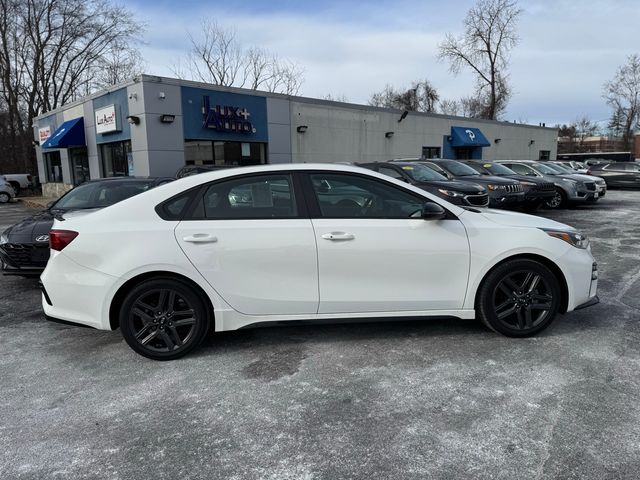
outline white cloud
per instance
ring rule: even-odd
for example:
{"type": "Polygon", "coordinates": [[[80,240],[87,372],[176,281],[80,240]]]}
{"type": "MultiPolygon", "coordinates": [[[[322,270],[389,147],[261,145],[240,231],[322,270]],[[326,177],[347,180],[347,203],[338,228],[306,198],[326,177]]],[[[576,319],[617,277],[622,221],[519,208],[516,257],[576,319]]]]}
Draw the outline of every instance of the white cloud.
{"type": "MultiPolygon", "coordinates": [[[[171,76],[170,66],[188,49],[186,29],[197,33],[199,19],[215,11],[217,20],[238,29],[238,38],[246,45],[259,45],[299,62],[305,69],[305,81],[302,92],[305,96],[321,97],[327,94],[344,95],[352,102],[365,103],[371,93],[390,83],[398,86],[409,85],[413,79],[428,78],[438,88],[442,97],[457,98],[469,94],[473,86],[473,76],[464,70],[457,78],[448,73],[448,65],[436,61],[437,46],[446,32],[455,32],[461,30],[463,17],[472,2],[413,2],[407,0],[393,4],[393,10],[386,5],[347,5],[342,10],[336,7],[315,14],[273,13],[213,9],[205,5],[177,11],[160,8],[137,10],[148,25],[143,51],[151,73],[171,76]]],[[[604,119],[610,114],[601,97],[602,84],[614,74],[616,68],[637,45],[634,32],[640,18],[635,1],[598,1],[586,2],[541,0],[521,3],[525,11],[520,23],[521,43],[513,52],[510,73],[515,94],[509,106],[508,117],[550,124],[571,120],[580,114],[586,113],[596,120],[604,119]]]]}

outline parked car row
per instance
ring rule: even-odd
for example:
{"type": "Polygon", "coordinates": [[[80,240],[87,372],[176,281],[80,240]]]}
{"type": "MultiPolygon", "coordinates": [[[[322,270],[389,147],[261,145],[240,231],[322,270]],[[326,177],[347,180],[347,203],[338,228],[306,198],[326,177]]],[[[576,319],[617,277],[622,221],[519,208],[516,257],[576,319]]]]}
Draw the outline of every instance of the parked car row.
{"type": "Polygon", "coordinates": [[[10,184],[14,191],[15,196],[19,195],[22,190],[28,189],[32,190],[34,185],[33,184],[33,177],[29,174],[4,174],[0,175],[0,177],[3,177],[6,182],[10,184]]]}
{"type": "Polygon", "coordinates": [[[12,200],[16,195],[15,190],[11,184],[6,180],[5,176],[0,175],[0,203],[6,203],[12,200]]]}
{"type": "Polygon", "coordinates": [[[543,206],[554,209],[584,203],[595,203],[606,194],[607,184],[604,179],[593,175],[580,174],[569,166],[553,163],[522,160],[486,162],[475,160],[424,159],[414,158],[362,164],[360,166],[385,174],[420,187],[453,203],[461,205],[516,209],[532,212],[543,206]]]}

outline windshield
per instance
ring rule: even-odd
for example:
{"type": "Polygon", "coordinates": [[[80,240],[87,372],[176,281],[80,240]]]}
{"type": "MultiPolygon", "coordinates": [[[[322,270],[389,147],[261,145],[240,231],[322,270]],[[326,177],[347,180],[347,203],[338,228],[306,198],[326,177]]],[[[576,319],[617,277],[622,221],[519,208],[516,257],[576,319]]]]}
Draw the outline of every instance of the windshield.
{"type": "Polygon", "coordinates": [[[417,182],[432,181],[438,181],[447,180],[447,178],[428,167],[424,165],[415,164],[413,165],[405,165],[401,166],[402,170],[417,182]]]}
{"type": "Polygon", "coordinates": [[[561,172],[553,169],[549,166],[545,164],[537,163],[530,165],[537,170],[539,172],[546,175],[556,175],[561,172]]]}
{"type": "Polygon", "coordinates": [[[476,176],[481,175],[472,168],[462,163],[454,161],[446,162],[439,164],[448,171],[455,176],[476,176]]]}
{"type": "Polygon", "coordinates": [[[570,167],[564,164],[555,164],[551,165],[551,167],[562,172],[563,173],[575,173],[575,170],[574,170],[570,167]]]}
{"type": "Polygon", "coordinates": [[[516,172],[505,166],[497,163],[485,163],[481,165],[491,174],[498,176],[503,176],[516,175],[516,172]]]}
{"type": "Polygon", "coordinates": [[[103,182],[87,183],[74,188],[57,201],[51,208],[64,210],[77,209],[84,209],[103,208],[143,192],[152,188],[153,181],[109,181],[103,182]]]}

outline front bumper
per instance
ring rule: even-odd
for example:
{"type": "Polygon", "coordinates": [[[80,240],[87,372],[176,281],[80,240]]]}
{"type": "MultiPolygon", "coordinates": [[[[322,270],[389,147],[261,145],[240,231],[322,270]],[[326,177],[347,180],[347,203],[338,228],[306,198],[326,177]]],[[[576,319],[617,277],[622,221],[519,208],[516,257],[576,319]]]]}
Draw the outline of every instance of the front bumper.
{"type": "Polygon", "coordinates": [[[489,203],[490,207],[497,207],[520,204],[524,202],[525,198],[524,192],[512,193],[508,193],[501,191],[497,190],[491,192],[489,197],[490,199],[489,203]]]}
{"type": "Polygon", "coordinates": [[[599,303],[600,301],[598,296],[596,295],[589,300],[582,304],[575,307],[574,310],[579,310],[593,306],[599,303]]]}
{"type": "Polygon", "coordinates": [[[34,244],[12,243],[5,243],[0,245],[0,260],[2,264],[2,273],[6,275],[23,275],[27,276],[40,275],[45,268],[49,255],[49,250],[48,246],[39,246],[34,244]]]}
{"type": "Polygon", "coordinates": [[[593,305],[599,301],[597,296],[598,278],[598,272],[597,265],[591,253],[590,249],[580,249],[572,247],[562,256],[558,259],[557,263],[561,268],[565,277],[568,293],[567,312],[593,305]]]}

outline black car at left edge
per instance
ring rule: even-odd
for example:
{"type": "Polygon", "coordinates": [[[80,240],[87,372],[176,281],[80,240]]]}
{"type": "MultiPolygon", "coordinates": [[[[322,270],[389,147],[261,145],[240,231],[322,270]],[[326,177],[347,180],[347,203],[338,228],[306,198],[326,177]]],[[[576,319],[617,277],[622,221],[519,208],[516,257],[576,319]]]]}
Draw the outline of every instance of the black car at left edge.
{"type": "Polygon", "coordinates": [[[111,205],[160,185],[173,181],[170,177],[115,177],[106,179],[91,180],[72,189],[42,211],[21,221],[5,230],[0,236],[0,259],[3,275],[37,276],[44,270],[49,258],[49,234],[55,218],[62,219],[71,216],[85,214],[111,205]]]}

